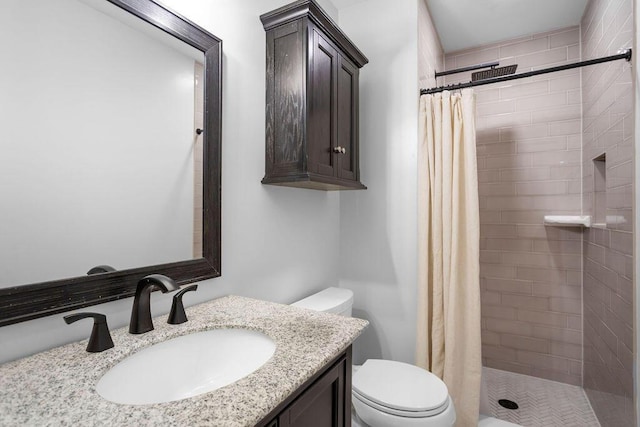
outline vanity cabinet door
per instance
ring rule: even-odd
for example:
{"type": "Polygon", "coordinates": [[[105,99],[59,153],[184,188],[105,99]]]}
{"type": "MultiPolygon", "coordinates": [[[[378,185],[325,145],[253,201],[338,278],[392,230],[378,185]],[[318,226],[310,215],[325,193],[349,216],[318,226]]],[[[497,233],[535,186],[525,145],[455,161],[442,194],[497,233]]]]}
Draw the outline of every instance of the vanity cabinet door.
{"type": "Polygon", "coordinates": [[[291,404],[278,418],[278,427],[339,427],[350,426],[350,411],[345,410],[345,400],[346,362],[344,359],[328,371],[291,404]]]}
{"type": "Polygon", "coordinates": [[[282,402],[261,421],[257,423],[256,427],[351,427],[351,376],[352,354],[351,345],[345,351],[321,369],[317,373],[282,402]]]}

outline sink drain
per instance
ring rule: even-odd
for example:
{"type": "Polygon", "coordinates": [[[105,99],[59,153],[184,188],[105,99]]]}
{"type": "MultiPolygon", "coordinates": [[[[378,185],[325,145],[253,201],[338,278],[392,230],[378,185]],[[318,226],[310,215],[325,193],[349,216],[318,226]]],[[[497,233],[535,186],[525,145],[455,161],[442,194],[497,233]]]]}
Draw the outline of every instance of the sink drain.
{"type": "Polygon", "coordinates": [[[503,407],[512,410],[516,410],[519,408],[518,404],[510,400],[506,399],[501,399],[497,402],[503,407]]]}

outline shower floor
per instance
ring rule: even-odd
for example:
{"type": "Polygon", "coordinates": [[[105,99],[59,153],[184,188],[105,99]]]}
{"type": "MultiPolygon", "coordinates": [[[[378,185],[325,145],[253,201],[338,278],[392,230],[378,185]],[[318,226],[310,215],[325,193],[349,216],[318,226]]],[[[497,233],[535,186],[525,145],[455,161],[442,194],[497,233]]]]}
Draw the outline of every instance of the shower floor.
{"type": "Polygon", "coordinates": [[[490,416],[506,421],[521,425],[525,427],[601,427],[581,387],[561,383],[529,376],[485,367],[482,372],[486,381],[491,410],[490,416]],[[520,407],[516,410],[510,410],[498,405],[498,399],[506,399],[516,402],[520,407]]]}

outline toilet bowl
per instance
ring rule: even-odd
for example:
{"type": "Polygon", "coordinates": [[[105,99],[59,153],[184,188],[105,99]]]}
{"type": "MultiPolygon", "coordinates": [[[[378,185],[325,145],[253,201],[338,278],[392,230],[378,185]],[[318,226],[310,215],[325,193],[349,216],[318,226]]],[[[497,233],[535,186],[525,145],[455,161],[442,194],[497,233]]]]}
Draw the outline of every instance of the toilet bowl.
{"type": "MultiPolygon", "coordinates": [[[[362,366],[353,366],[352,385],[352,401],[354,412],[361,421],[372,427],[449,427],[454,425],[456,417],[454,405],[448,393],[446,385],[436,376],[428,371],[413,365],[389,360],[369,359],[362,366]]],[[[331,287],[294,303],[293,306],[319,311],[333,313],[350,317],[352,312],[353,294],[351,290],[331,287]]]]}

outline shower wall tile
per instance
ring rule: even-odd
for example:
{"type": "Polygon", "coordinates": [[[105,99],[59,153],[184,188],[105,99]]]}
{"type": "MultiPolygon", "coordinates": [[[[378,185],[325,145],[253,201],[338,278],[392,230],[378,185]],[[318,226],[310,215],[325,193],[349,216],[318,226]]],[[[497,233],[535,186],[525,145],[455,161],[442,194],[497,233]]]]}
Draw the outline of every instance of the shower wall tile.
{"type": "Polygon", "coordinates": [[[549,125],[549,134],[553,136],[556,135],[576,135],[580,133],[581,131],[582,120],[572,120],[570,121],[566,121],[551,123],[549,125]]]}
{"type": "Polygon", "coordinates": [[[576,72],[568,76],[550,79],[549,84],[549,88],[551,92],[560,91],[564,91],[574,89],[580,89],[581,87],[579,79],[575,79],[575,74],[579,74],[576,72]]]}
{"type": "Polygon", "coordinates": [[[549,41],[549,47],[554,48],[564,46],[575,47],[575,41],[580,39],[580,35],[579,28],[575,27],[573,29],[556,34],[550,36],[549,41]]]}
{"type": "Polygon", "coordinates": [[[535,39],[523,41],[517,43],[507,44],[499,47],[499,56],[503,58],[507,57],[523,55],[530,53],[537,52],[546,51],[549,46],[549,39],[545,37],[535,39]]]}
{"type": "MultiPolygon", "coordinates": [[[[503,169],[496,171],[499,175],[500,179],[509,182],[523,181],[524,182],[541,181],[553,179],[554,168],[548,168],[543,168],[510,169],[503,169]]],[[[563,171],[566,168],[562,168],[563,171]]]]}
{"type": "Polygon", "coordinates": [[[516,193],[519,195],[538,195],[561,194],[567,194],[569,181],[551,181],[547,182],[541,181],[539,182],[524,182],[516,183],[516,193]]]}
{"type": "Polygon", "coordinates": [[[530,152],[538,152],[561,151],[567,151],[568,147],[568,142],[566,138],[547,138],[525,139],[517,142],[517,152],[521,153],[530,152]]]}
{"type": "MultiPolygon", "coordinates": [[[[580,117],[582,113],[580,105],[569,105],[569,106],[558,108],[550,108],[538,111],[531,111],[531,123],[548,123],[556,121],[574,120],[580,117]]],[[[575,78],[579,80],[579,77],[575,78]]]]}
{"type": "Polygon", "coordinates": [[[484,103],[477,103],[477,115],[481,117],[482,116],[492,115],[499,114],[515,112],[516,102],[513,100],[506,100],[508,101],[503,101],[484,103]]]}
{"type": "Polygon", "coordinates": [[[579,330],[573,330],[563,327],[559,328],[542,326],[538,325],[533,325],[533,337],[545,338],[553,341],[557,341],[563,343],[571,343],[581,345],[582,343],[582,332],[579,330]]]}
{"type": "Polygon", "coordinates": [[[468,66],[480,63],[490,62],[495,60],[495,58],[499,57],[499,48],[488,48],[486,49],[480,49],[476,50],[466,53],[461,53],[455,57],[456,68],[468,66]]]}
{"type": "Polygon", "coordinates": [[[540,95],[518,98],[516,104],[517,111],[524,111],[539,110],[566,105],[567,103],[567,92],[557,92],[555,93],[547,93],[540,95]]]}
{"type": "Polygon", "coordinates": [[[499,128],[510,126],[527,125],[532,123],[532,112],[525,112],[523,113],[515,113],[492,116],[478,117],[476,123],[477,127],[482,129],[499,128]]]}
{"type": "MultiPolygon", "coordinates": [[[[574,299],[581,299],[581,286],[562,285],[545,283],[534,283],[532,289],[533,295],[539,295],[557,297],[567,298],[574,299]]],[[[580,313],[576,314],[579,315],[580,313]]]]}
{"type": "MultiPolygon", "coordinates": [[[[476,88],[477,100],[477,147],[481,212],[481,279],[482,297],[483,363],[488,366],[574,384],[581,384],[582,346],[582,309],[581,302],[582,234],[575,230],[547,228],[543,224],[543,216],[551,214],[579,214],[581,210],[581,138],[580,71],[568,71],[476,88]]],[[[501,66],[518,63],[518,73],[568,62],[571,55],[579,54],[579,27],[572,27],[446,55],[446,66],[456,67],[498,60],[501,66]]],[[[470,72],[446,77],[446,84],[470,80],[470,72]]]]}
{"type": "MultiPolygon", "coordinates": [[[[583,293],[584,363],[583,376],[586,393],[602,426],[634,426],[633,401],[633,270],[633,209],[631,203],[633,196],[633,147],[635,143],[631,126],[634,118],[632,73],[630,64],[623,60],[582,68],[583,123],[582,127],[583,145],[582,165],[583,203],[585,213],[590,214],[595,211],[593,203],[601,203],[606,212],[606,223],[586,231],[584,241],[584,289],[583,293]],[[606,198],[595,197],[594,157],[606,155],[606,198]]],[[[582,20],[582,58],[587,59],[616,54],[618,49],[631,46],[633,34],[633,2],[629,0],[590,0],[582,20]]]]}
{"type": "Polygon", "coordinates": [[[524,83],[509,87],[500,88],[499,93],[500,98],[505,99],[511,99],[519,97],[540,94],[547,94],[549,90],[550,82],[545,80],[543,81],[533,81],[529,83],[524,83]]]}
{"type": "MultiPolygon", "coordinates": [[[[548,135],[548,125],[546,124],[540,124],[521,126],[499,129],[498,133],[500,141],[515,141],[521,139],[529,139],[545,137],[548,135]]],[[[490,133],[486,133],[495,137],[495,131],[490,133]]]]}
{"type": "Polygon", "coordinates": [[[420,88],[428,88],[437,86],[437,82],[435,76],[435,71],[440,71],[445,69],[445,60],[440,41],[426,4],[425,0],[419,0],[418,5],[418,72],[420,88]]]}
{"type": "Polygon", "coordinates": [[[580,150],[569,150],[565,151],[559,150],[557,153],[555,149],[554,152],[549,151],[538,153],[534,153],[532,157],[533,165],[547,166],[576,164],[580,164],[581,160],[581,154],[580,150]]]}
{"type": "Polygon", "coordinates": [[[525,55],[518,57],[519,68],[528,69],[539,69],[565,62],[568,58],[568,47],[561,47],[539,52],[525,55]]]}
{"type": "Polygon", "coordinates": [[[567,315],[558,313],[545,313],[537,311],[518,310],[517,315],[518,320],[533,323],[552,326],[561,328],[566,326],[568,321],[567,315]]]}

